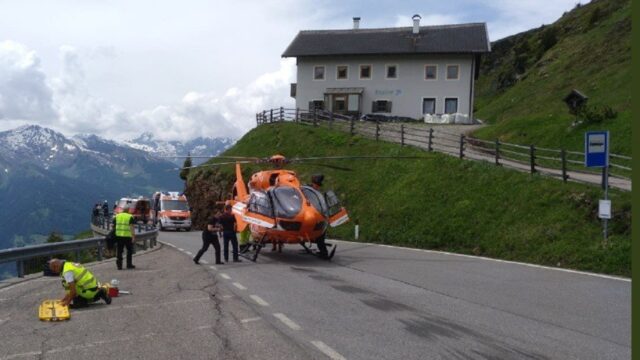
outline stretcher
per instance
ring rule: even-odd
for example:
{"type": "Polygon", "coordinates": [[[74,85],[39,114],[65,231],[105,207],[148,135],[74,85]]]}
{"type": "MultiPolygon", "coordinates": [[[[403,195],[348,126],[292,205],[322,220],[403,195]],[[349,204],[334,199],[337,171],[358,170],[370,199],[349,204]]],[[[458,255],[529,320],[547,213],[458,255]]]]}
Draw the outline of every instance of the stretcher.
{"type": "Polygon", "coordinates": [[[68,306],[62,304],[61,300],[44,300],[39,309],[39,319],[42,321],[62,321],[70,319],[70,314],[68,306]]]}

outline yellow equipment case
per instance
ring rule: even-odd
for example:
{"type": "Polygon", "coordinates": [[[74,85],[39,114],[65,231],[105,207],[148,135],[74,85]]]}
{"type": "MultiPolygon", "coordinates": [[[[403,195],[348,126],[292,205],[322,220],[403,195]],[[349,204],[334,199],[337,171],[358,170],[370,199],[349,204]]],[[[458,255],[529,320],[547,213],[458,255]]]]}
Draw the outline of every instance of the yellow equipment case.
{"type": "Polygon", "coordinates": [[[44,300],[39,309],[39,319],[43,321],[62,321],[70,319],[70,315],[68,306],[63,305],[60,300],[44,300]]]}

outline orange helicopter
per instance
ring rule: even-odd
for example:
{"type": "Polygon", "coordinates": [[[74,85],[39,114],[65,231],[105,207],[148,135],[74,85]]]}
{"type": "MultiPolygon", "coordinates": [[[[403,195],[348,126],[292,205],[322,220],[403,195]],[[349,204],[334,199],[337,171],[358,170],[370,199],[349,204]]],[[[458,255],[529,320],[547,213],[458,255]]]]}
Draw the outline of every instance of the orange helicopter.
{"type": "MultiPolygon", "coordinates": [[[[299,244],[304,248],[305,252],[326,259],[331,259],[335,254],[337,246],[325,242],[325,235],[328,227],[336,227],[347,222],[350,218],[345,208],[341,206],[338,198],[332,190],[321,191],[323,175],[314,175],[310,185],[302,184],[294,171],[282,168],[287,164],[323,160],[399,158],[422,158],[410,156],[348,156],[314,157],[287,159],[284,155],[274,155],[268,158],[223,156],[215,157],[219,159],[236,159],[232,162],[223,162],[186,167],[189,169],[210,166],[219,166],[235,164],[236,179],[230,199],[226,200],[224,204],[230,204],[237,223],[237,231],[242,232],[248,229],[251,234],[251,241],[240,248],[240,254],[255,262],[262,247],[269,242],[281,249],[284,244],[299,244]],[[265,170],[254,173],[246,184],[243,178],[240,164],[269,163],[275,167],[271,170],[265,170]],[[317,252],[312,250],[312,244],[316,244],[317,252]],[[330,252],[326,251],[328,247],[332,248],[330,252]],[[252,250],[252,256],[247,255],[252,250]]],[[[342,170],[352,170],[347,168],[324,164],[314,163],[317,165],[342,170]]]]}

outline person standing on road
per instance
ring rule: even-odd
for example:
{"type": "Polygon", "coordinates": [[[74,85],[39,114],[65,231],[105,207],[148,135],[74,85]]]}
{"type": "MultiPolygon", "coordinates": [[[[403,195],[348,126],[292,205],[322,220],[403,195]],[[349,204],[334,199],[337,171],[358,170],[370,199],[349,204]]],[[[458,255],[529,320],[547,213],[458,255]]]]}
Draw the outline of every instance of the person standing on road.
{"type": "Polygon", "coordinates": [[[62,283],[66,293],[65,297],[61,301],[63,305],[67,306],[71,305],[72,308],[86,307],[89,303],[103,299],[107,304],[111,304],[111,299],[104,288],[100,287],[97,280],[93,274],[86,269],[83,265],[55,258],[48,261],[49,269],[54,273],[59,273],[62,278],[62,283]]]}
{"type": "Polygon", "coordinates": [[[133,244],[135,241],[135,230],[134,226],[135,222],[134,216],[128,213],[132,209],[126,208],[122,212],[116,215],[113,220],[113,224],[115,229],[116,243],[117,244],[116,251],[116,263],[118,270],[122,270],[123,251],[125,246],[127,250],[127,269],[133,269],[136,267],[132,264],[133,244]]]}
{"type": "Polygon", "coordinates": [[[236,233],[236,221],[235,217],[232,213],[232,206],[228,203],[224,208],[224,212],[219,218],[219,222],[222,228],[223,234],[223,252],[225,261],[228,262],[229,252],[229,242],[231,242],[233,254],[233,262],[241,262],[238,255],[238,243],[236,233]]]}
{"type": "MultiPolygon", "coordinates": [[[[326,229],[321,236],[315,240],[316,245],[318,249],[318,256],[323,259],[329,259],[328,252],[325,240],[326,238],[326,229]]],[[[324,175],[320,174],[316,174],[311,176],[311,187],[322,194],[321,186],[322,188],[322,183],[324,179],[324,175]]]]}
{"type": "Polygon", "coordinates": [[[104,200],[104,202],[102,206],[102,210],[104,218],[107,219],[108,219],[109,215],[109,210],[108,201],[106,200],[104,200]]]}
{"type": "Polygon", "coordinates": [[[220,246],[218,237],[218,233],[220,230],[219,220],[218,217],[219,213],[215,213],[217,214],[211,218],[207,225],[206,229],[202,233],[202,238],[203,244],[201,248],[196,255],[193,260],[195,264],[199,264],[199,261],[202,255],[206,252],[210,245],[214,246],[215,254],[215,264],[222,264],[220,254],[220,246]]]}

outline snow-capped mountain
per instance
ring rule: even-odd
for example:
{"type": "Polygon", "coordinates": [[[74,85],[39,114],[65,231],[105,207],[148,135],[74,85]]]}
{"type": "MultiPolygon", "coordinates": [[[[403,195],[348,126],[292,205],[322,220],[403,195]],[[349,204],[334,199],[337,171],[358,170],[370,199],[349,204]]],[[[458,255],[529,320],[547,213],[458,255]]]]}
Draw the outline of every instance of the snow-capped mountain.
{"type": "Polygon", "coordinates": [[[93,135],[80,135],[69,138],[58,132],[35,125],[29,125],[0,133],[0,211],[0,248],[10,247],[16,244],[33,242],[34,234],[45,235],[54,230],[67,234],[72,234],[88,228],[89,214],[93,204],[107,199],[111,205],[122,196],[149,196],[154,190],[181,191],[184,185],[175,169],[175,164],[142,151],[93,135]]]}
{"type": "MultiPolygon", "coordinates": [[[[145,132],[135,139],[123,143],[135,149],[146,151],[156,156],[164,158],[179,165],[183,165],[184,157],[188,154],[195,156],[215,156],[226,150],[234,144],[235,140],[228,138],[206,138],[200,137],[186,142],[176,141],[167,141],[155,139],[152,133],[145,132]]],[[[192,159],[195,166],[209,159],[196,159],[192,159]]]]}

